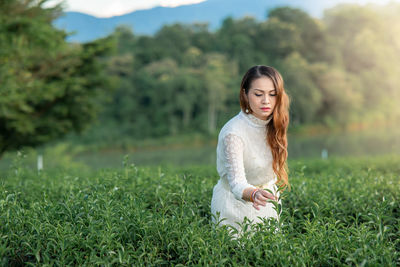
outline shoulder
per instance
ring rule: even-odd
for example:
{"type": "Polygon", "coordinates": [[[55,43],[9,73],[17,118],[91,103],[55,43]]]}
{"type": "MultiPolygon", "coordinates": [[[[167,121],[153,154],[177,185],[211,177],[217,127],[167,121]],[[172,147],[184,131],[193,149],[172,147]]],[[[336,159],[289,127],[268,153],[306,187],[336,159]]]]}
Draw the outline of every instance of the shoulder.
{"type": "Polygon", "coordinates": [[[218,140],[222,139],[226,136],[230,134],[235,135],[239,137],[242,137],[243,134],[243,130],[246,125],[246,124],[243,118],[239,112],[238,114],[230,119],[222,128],[219,134],[218,140]]]}

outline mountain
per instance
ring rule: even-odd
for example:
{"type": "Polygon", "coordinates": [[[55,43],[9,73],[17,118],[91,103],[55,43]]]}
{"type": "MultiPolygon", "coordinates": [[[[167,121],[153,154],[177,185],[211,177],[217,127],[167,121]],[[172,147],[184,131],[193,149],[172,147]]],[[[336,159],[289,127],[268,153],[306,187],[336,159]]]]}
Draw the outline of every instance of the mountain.
{"type": "MultiPolygon", "coordinates": [[[[173,8],[167,7],[157,7],[150,9],[135,11],[125,15],[108,18],[100,18],[77,12],[65,12],[63,16],[54,21],[54,25],[58,28],[63,29],[70,33],[74,31],[73,35],[69,36],[68,41],[75,42],[85,42],[106,36],[112,32],[119,25],[123,24],[133,27],[134,34],[147,35],[152,35],[165,24],[182,23],[209,23],[209,30],[215,30],[220,26],[223,19],[229,16],[236,18],[247,16],[251,16],[259,20],[264,20],[267,16],[268,10],[282,6],[288,6],[300,8],[306,11],[312,16],[321,17],[325,9],[342,2],[352,2],[348,0],[326,0],[322,1],[318,0],[210,0],[196,4],[186,5],[173,8]]],[[[358,3],[367,2],[369,0],[353,0],[358,3]]],[[[380,0],[381,3],[386,1],[380,0]]]]}

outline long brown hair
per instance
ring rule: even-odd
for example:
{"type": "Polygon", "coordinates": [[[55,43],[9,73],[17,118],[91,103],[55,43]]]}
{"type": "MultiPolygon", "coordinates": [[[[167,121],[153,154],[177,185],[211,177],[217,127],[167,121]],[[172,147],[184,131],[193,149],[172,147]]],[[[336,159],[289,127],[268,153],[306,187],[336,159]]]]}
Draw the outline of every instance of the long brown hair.
{"type": "Polygon", "coordinates": [[[272,118],[266,126],[267,128],[267,133],[266,142],[270,146],[273,158],[273,162],[272,166],[274,171],[278,178],[277,184],[281,186],[290,188],[288,177],[289,170],[287,164],[287,158],[288,154],[287,149],[288,144],[287,141],[287,130],[289,123],[289,109],[290,101],[288,96],[285,91],[283,78],[277,70],[269,66],[257,65],[259,66],[254,66],[247,71],[242,80],[241,85],[239,99],[240,97],[240,106],[244,113],[246,108],[251,115],[252,111],[246,97],[250,88],[251,84],[254,80],[264,76],[270,78],[274,85],[277,95],[275,107],[273,111],[272,118]]]}

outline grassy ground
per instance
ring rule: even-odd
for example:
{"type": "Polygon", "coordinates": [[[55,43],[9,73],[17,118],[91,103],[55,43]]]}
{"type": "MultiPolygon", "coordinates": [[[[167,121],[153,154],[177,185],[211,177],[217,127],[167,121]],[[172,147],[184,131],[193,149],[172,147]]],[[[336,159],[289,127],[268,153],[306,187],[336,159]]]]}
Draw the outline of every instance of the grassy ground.
{"type": "Polygon", "coordinates": [[[104,265],[215,265],[328,266],[400,266],[400,156],[382,156],[370,158],[331,158],[327,160],[298,160],[289,162],[292,190],[284,193],[282,221],[256,225],[252,231],[253,235],[248,234],[237,240],[231,240],[228,229],[211,226],[210,204],[212,189],[218,179],[215,166],[159,167],[138,167],[125,160],[123,168],[94,171],[76,166],[66,168],[58,167],[38,174],[25,166],[21,160],[15,160],[12,168],[0,178],[0,264],[5,266],[30,265],[104,265]]]}

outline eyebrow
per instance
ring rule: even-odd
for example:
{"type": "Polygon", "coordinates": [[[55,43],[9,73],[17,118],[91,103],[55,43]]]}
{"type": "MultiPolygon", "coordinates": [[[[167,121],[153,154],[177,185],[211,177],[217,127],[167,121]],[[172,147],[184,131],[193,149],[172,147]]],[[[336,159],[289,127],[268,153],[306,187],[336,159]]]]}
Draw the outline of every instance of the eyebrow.
{"type": "MultiPolygon", "coordinates": [[[[254,88],[254,90],[257,90],[263,92],[265,91],[257,88],[254,88]]],[[[268,92],[271,92],[276,91],[276,89],[273,89],[268,92]]]]}

